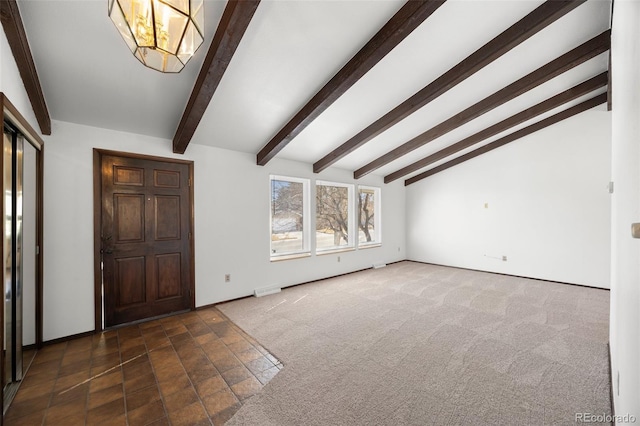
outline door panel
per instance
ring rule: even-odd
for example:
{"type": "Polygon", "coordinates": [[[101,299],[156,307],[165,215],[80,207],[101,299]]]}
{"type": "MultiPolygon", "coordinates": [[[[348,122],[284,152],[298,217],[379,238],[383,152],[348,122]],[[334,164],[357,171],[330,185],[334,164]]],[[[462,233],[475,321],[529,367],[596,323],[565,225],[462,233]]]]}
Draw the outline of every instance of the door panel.
{"type": "Polygon", "coordinates": [[[118,243],[133,242],[144,242],[145,232],[145,210],[144,195],[120,194],[114,194],[114,211],[115,215],[114,220],[115,241],[118,243]]]}
{"type": "Polygon", "coordinates": [[[163,299],[179,297],[181,296],[181,289],[180,283],[182,274],[181,267],[181,253],[171,253],[156,256],[156,269],[158,277],[158,290],[157,288],[158,299],[163,299]]]}
{"type": "Polygon", "coordinates": [[[180,184],[180,174],[173,171],[167,170],[154,170],[154,181],[156,187],[173,188],[179,188],[180,184]]]}
{"type": "Polygon", "coordinates": [[[116,259],[115,264],[116,269],[115,274],[116,279],[113,283],[116,285],[117,299],[117,308],[128,308],[134,305],[146,302],[146,274],[145,259],[143,255],[138,257],[122,258],[116,259]]]}
{"type": "Polygon", "coordinates": [[[110,326],[191,308],[191,265],[192,259],[190,235],[191,225],[191,192],[189,184],[190,166],[184,163],[167,162],[151,159],[102,155],[101,160],[101,224],[105,325],[110,326]]]}
{"type": "Polygon", "coordinates": [[[180,240],[180,224],[181,220],[180,213],[180,197],[174,196],[157,196],[155,206],[155,221],[154,225],[156,230],[155,237],[155,241],[166,240],[180,240]]]}
{"type": "Polygon", "coordinates": [[[114,165],[114,171],[113,176],[115,185],[125,185],[144,186],[144,169],[138,168],[125,167],[114,165]]]}

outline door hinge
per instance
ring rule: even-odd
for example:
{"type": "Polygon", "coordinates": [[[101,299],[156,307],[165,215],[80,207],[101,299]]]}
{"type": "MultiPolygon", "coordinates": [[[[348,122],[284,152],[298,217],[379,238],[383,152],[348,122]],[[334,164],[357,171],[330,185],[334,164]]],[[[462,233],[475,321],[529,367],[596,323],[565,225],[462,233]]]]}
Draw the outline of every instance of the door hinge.
{"type": "Polygon", "coordinates": [[[188,238],[190,241],[192,237],[192,233],[190,231],[188,234],[188,238]]]}
{"type": "Polygon", "coordinates": [[[191,178],[189,178],[188,181],[188,186],[191,187],[192,183],[191,178]]]}

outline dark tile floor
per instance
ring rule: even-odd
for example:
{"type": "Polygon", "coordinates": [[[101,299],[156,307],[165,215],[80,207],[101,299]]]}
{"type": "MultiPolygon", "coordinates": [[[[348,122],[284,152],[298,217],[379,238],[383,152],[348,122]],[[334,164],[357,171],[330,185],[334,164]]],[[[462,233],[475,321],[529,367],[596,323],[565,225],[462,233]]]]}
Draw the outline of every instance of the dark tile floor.
{"type": "Polygon", "coordinates": [[[45,347],[38,352],[5,418],[5,425],[198,425],[222,424],[234,414],[248,398],[255,394],[283,368],[282,364],[257,342],[240,329],[214,307],[126,327],[45,347]]]}

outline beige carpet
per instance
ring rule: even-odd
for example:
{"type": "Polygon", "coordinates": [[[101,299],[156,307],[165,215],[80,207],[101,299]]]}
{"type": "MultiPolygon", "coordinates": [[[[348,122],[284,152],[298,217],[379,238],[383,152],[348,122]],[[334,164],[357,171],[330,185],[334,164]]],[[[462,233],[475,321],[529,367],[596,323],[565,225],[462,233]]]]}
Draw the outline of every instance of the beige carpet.
{"type": "Polygon", "coordinates": [[[402,261],[377,270],[369,270],[286,289],[277,294],[260,298],[248,298],[220,305],[219,309],[279,358],[285,367],[260,393],[247,402],[230,421],[229,425],[561,425],[575,425],[576,413],[610,414],[610,379],[608,366],[609,291],[402,261]]]}

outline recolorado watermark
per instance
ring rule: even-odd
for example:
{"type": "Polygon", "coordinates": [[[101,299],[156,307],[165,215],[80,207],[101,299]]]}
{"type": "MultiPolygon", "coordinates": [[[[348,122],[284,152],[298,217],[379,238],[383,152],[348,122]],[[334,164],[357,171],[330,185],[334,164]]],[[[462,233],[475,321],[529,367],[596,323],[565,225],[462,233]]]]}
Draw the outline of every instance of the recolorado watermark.
{"type": "Polygon", "coordinates": [[[585,413],[575,413],[575,423],[611,423],[615,424],[636,423],[636,416],[630,414],[620,415],[603,414],[585,413]]]}

